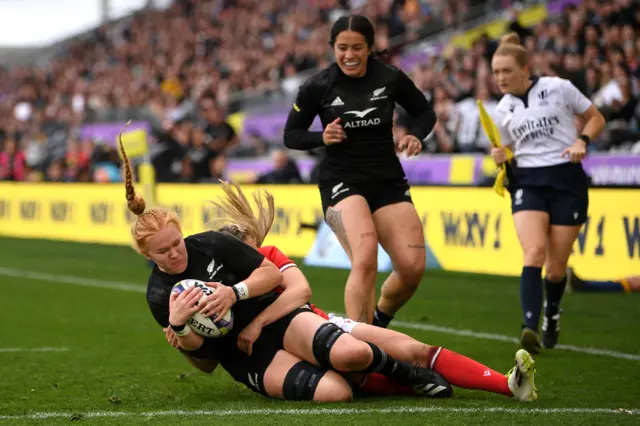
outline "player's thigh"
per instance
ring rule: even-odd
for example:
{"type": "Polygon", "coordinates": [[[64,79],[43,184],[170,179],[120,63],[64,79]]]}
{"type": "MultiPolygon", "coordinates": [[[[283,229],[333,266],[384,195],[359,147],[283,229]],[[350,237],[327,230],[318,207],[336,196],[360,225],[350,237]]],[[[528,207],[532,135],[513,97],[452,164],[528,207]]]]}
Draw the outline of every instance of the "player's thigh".
{"type": "Polygon", "coordinates": [[[390,256],[395,271],[401,275],[408,278],[420,280],[424,272],[426,257],[425,240],[423,226],[415,207],[412,203],[404,201],[381,207],[374,212],[373,217],[380,244],[390,256]]]}
{"type": "Polygon", "coordinates": [[[307,361],[317,365],[313,351],[313,341],[317,331],[327,320],[312,312],[302,313],[295,316],[290,323],[285,333],[283,343],[285,350],[307,361]]]}
{"type": "Polygon", "coordinates": [[[363,323],[359,323],[353,327],[350,334],[357,339],[371,343],[377,346],[396,359],[407,362],[424,364],[427,357],[430,346],[419,341],[405,334],[389,329],[379,327],[363,323]]]}
{"type": "Polygon", "coordinates": [[[551,225],[550,228],[547,249],[547,255],[545,265],[546,274],[547,278],[553,281],[560,280],[565,276],[568,260],[571,254],[573,245],[577,238],[582,225],[571,226],[559,225],[551,225]]]}
{"type": "Polygon", "coordinates": [[[352,364],[359,364],[371,357],[371,351],[368,345],[350,335],[313,312],[304,312],[295,316],[289,325],[284,336],[284,349],[310,363],[344,371],[351,371],[352,364]],[[325,333],[317,333],[324,326],[325,333]]]}
{"type": "Polygon", "coordinates": [[[312,400],[322,402],[349,402],[353,399],[352,389],[345,379],[337,373],[314,366],[304,361],[298,357],[280,349],[265,372],[264,381],[265,390],[268,395],[274,398],[290,400],[312,400]]]}
{"type": "Polygon", "coordinates": [[[353,195],[339,201],[335,205],[328,207],[325,213],[325,220],[334,233],[349,256],[352,263],[352,268],[372,268],[377,271],[377,258],[378,240],[374,221],[366,199],[360,195],[353,195]]]}
{"type": "Polygon", "coordinates": [[[543,191],[539,189],[525,188],[519,188],[512,195],[512,211],[514,224],[518,238],[523,251],[525,266],[542,266],[545,261],[547,237],[549,230],[549,210],[548,201],[543,191]]]}
{"type": "Polygon", "coordinates": [[[538,211],[520,211],[513,216],[516,231],[520,244],[522,248],[525,266],[536,266],[541,267],[544,263],[546,255],[546,247],[547,237],[549,230],[549,216],[546,212],[538,211]]]}

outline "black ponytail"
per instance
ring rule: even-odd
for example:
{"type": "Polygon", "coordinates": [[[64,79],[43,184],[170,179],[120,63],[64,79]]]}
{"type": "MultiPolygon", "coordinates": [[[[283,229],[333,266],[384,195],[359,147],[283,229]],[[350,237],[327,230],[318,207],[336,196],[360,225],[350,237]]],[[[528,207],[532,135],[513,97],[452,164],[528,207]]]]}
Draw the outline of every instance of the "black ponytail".
{"type": "Polygon", "coordinates": [[[333,25],[331,29],[329,45],[334,46],[337,36],[344,31],[350,30],[361,34],[364,38],[369,48],[372,49],[375,41],[375,30],[373,25],[369,19],[362,15],[341,16],[333,25]]]}

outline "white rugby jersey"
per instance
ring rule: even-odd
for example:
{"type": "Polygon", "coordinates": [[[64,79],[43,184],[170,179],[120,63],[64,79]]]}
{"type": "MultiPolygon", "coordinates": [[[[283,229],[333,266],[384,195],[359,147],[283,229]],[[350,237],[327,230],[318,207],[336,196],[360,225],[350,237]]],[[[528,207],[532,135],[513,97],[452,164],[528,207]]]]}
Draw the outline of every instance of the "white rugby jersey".
{"type": "Polygon", "coordinates": [[[569,160],[561,156],[562,152],[576,141],[577,135],[574,119],[575,115],[584,113],[593,103],[586,97],[568,80],[556,77],[535,78],[533,84],[524,96],[520,97],[508,94],[503,96],[496,108],[495,117],[503,145],[512,145],[518,167],[539,167],[550,166],[568,162],[569,160]]]}

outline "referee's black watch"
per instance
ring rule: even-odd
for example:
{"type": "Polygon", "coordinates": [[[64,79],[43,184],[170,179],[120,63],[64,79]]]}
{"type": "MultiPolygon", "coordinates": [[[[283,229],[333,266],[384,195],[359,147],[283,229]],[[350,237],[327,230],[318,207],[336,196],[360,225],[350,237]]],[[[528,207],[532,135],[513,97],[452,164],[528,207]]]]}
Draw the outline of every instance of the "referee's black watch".
{"type": "Polygon", "coordinates": [[[585,142],[587,146],[588,145],[591,143],[591,138],[588,136],[584,134],[581,134],[578,138],[585,142]]]}

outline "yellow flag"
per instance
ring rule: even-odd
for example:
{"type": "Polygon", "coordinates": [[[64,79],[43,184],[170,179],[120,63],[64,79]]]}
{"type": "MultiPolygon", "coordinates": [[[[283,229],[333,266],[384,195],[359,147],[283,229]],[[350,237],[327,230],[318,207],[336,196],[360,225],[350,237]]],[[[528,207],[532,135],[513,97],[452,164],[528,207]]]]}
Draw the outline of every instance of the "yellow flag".
{"type": "MultiPolygon", "coordinates": [[[[484,107],[481,100],[477,100],[477,104],[479,109],[479,114],[482,127],[485,133],[493,146],[497,148],[503,147],[502,146],[500,138],[500,134],[495,123],[484,107]]],[[[500,196],[504,196],[504,183],[506,179],[506,164],[500,165],[500,170],[496,178],[493,188],[500,196]]],[[[505,151],[507,156],[507,162],[510,162],[513,158],[513,153],[508,147],[505,151]]]]}

